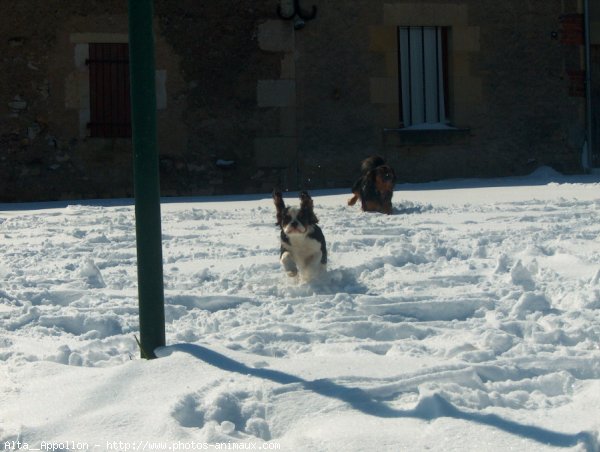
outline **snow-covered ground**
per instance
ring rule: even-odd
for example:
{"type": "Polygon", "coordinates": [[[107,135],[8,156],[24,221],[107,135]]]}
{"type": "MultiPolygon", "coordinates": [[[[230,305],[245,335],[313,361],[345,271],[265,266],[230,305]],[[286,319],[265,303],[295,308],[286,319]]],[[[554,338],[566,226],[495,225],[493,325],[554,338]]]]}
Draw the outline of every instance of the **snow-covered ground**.
{"type": "MultiPolygon", "coordinates": [[[[599,451],[600,419],[600,178],[566,178],[544,169],[526,178],[457,181],[417,185],[398,185],[394,197],[395,215],[366,214],[345,205],[349,192],[319,191],[311,193],[329,248],[329,273],[320,281],[305,285],[285,276],[278,263],[278,238],[272,202],[269,195],[165,200],[162,206],[167,347],[158,350],[159,360],[140,360],[136,340],[138,321],[134,216],[131,201],[0,205],[0,448],[83,450],[196,450],[385,451],[599,451]]],[[[286,202],[295,203],[295,194],[286,194],[286,202]]]]}

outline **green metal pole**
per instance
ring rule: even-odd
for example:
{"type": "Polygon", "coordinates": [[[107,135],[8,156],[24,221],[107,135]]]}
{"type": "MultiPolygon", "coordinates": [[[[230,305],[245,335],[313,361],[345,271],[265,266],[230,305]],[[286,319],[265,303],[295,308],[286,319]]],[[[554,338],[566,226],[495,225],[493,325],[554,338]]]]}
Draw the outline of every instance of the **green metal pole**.
{"type": "Polygon", "coordinates": [[[140,333],[140,345],[142,357],[150,359],[156,357],[154,353],[155,348],[165,345],[164,288],[163,283],[159,173],[156,126],[155,62],[154,55],[153,18],[153,0],[129,0],[129,37],[133,151],[134,151],[134,180],[138,282],[140,333]]]}

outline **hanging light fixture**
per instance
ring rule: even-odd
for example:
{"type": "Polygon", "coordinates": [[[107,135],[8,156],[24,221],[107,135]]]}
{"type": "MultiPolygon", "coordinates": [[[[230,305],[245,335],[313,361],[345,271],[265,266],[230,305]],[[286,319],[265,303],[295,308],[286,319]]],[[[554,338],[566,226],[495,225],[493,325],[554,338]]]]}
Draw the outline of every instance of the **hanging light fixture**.
{"type": "Polygon", "coordinates": [[[294,28],[298,30],[305,26],[305,22],[313,19],[316,17],[317,9],[314,4],[310,13],[307,13],[303,11],[299,4],[299,0],[280,0],[280,3],[277,8],[277,13],[280,18],[286,20],[294,20],[294,28]]]}

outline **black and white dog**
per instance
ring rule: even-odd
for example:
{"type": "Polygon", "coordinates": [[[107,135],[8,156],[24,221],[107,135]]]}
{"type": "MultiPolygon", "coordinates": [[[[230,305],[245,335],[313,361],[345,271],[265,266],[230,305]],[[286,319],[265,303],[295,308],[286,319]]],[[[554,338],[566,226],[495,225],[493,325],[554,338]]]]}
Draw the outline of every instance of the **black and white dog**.
{"type": "Polygon", "coordinates": [[[318,220],[313,210],[313,200],[305,190],[300,193],[300,207],[286,207],[280,191],[274,189],[273,196],[277,214],[277,224],[281,229],[280,239],[281,243],[280,261],[288,276],[293,277],[299,274],[300,278],[304,281],[311,281],[326,271],[327,255],[326,242],[322,231],[318,225],[318,220]]]}

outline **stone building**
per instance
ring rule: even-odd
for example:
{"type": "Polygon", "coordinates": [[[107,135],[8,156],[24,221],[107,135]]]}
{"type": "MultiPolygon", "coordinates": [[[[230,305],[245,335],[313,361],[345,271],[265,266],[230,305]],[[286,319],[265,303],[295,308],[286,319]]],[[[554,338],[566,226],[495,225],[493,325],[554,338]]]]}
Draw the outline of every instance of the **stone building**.
{"type": "MultiPolygon", "coordinates": [[[[600,113],[595,106],[590,117],[586,105],[600,105],[600,13],[594,1],[587,16],[591,25],[589,46],[584,38],[585,0],[298,0],[155,0],[156,94],[162,194],[166,196],[267,192],[276,184],[284,189],[349,187],[356,178],[360,160],[373,153],[383,154],[395,167],[400,183],[452,178],[525,174],[544,164],[564,173],[578,173],[590,166],[600,166],[600,113]],[[586,55],[590,57],[591,86],[586,91],[586,55]],[[583,153],[587,141],[593,143],[589,153],[583,153]]],[[[19,201],[119,197],[132,197],[132,160],[129,115],[127,2],[120,0],[0,0],[3,14],[0,19],[0,201],[19,201]]]]}

